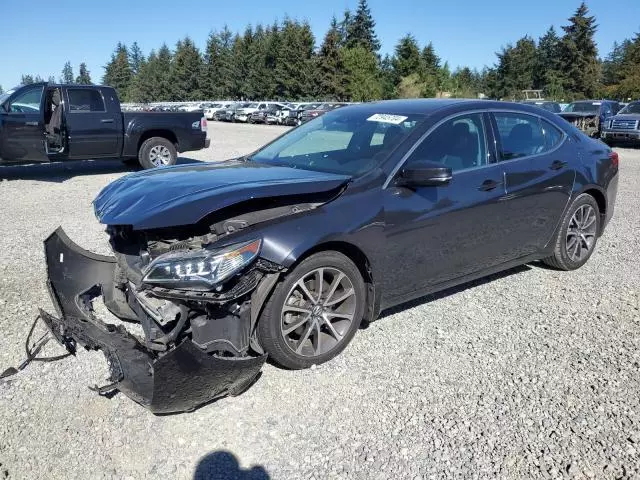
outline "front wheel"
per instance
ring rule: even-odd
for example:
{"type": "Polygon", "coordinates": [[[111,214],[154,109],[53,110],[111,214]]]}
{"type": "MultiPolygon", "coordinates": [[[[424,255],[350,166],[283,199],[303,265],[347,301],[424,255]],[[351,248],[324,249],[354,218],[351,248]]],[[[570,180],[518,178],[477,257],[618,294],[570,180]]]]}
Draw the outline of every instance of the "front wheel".
{"type": "Polygon", "coordinates": [[[148,169],[164,166],[175,165],[177,161],[177,151],[175,145],[170,141],[161,137],[152,137],[143,142],[140,148],[138,158],[140,163],[143,168],[148,169]]]}
{"type": "Polygon", "coordinates": [[[553,255],[543,261],[552,267],[562,270],[574,270],[579,268],[587,262],[595,249],[600,228],[600,213],[598,205],[594,197],[588,194],[581,194],[573,201],[561,223],[553,255]]]}
{"type": "Polygon", "coordinates": [[[329,361],[343,351],[356,333],[364,316],[366,297],[365,284],[358,268],[348,257],[336,251],[327,251],[315,254],[304,260],[279,283],[265,306],[257,327],[258,340],[268,354],[278,364],[289,369],[302,369],[329,361]]]}

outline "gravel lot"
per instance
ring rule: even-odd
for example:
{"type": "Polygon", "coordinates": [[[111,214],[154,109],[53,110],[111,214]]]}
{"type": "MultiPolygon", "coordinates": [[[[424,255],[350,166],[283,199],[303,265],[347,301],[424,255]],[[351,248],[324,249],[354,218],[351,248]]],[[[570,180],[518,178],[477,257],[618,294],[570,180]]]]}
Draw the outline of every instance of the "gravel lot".
{"type": "MultiPolygon", "coordinates": [[[[53,364],[33,364],[9,381],[0,382],[0,478],[257,478],[359,478],[640,478],[640,237],[640,150],[621,150],[621,177],[615,216],[588,265],[574,273],[563,273],[532,265],[396,309],[360,333],[341,357],[316,369],[291,373],[268,365],[256,385],[240,397],[221,400],[189,414],[156,417],[121,394],[107,400],[88,390],[87,385],[102,384],[108,373],[102,354],[85,352],[53,364]]],[[[24,338],[38,306],[52,309],[46,290],[42,240],[60,224],[82,247],[108,254],[107,238],[92,215],[91,201],[103,186],[130,170],[118,162],[82,162],[71,164],[0,168],[3,235],[0,240],[0,370],[22,362],[24,338]]],[[[282,132],[283,128],[211,123],[212,148],[186,155],[183,161],[217,160],[244,153],[282,132]]],[[[61,352],[53,344],[44,353],[61,352]]]]}

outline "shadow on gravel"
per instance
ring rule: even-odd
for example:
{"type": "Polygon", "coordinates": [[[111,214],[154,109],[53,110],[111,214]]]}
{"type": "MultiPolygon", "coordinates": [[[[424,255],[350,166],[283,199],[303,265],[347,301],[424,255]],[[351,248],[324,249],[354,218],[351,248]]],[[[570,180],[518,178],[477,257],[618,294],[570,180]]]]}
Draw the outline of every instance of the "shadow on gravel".
{"type": "Polygon", "coordinates": [[[384,311],[379,315],[378,320],[424,304],[444,298],[474,287],[480,286],[498,279],[504,278],[531,270],[533,268],[527,265],[523,265],[476,280],[432,294],[428,295],[384,311]]]}
{"type": "Polygon", "coordinates": [[[216,451],[208,454],[201,458],[198,463],[194,472],[193,479],[198,480],[269,480],[270,476],[264,467],[260,465],[253,466],[249,469],[241,469],[237,458],[233,453],[226,451],[216,451]]]}
{"type": "MultiPolygon", "coordinates": [[[[17,165],[8,165],[0,166],[0,181],[5,180],[36,180],[49,182],[60,183],[74,177],[115,173],[127,173],[141,170],[140,166],[136,163],[126,163],[119,160],[81,160],[77,161],[44,163],[40,163],[17,165]]],[[[200,160],[184,157],[179,157],[177,164],[182,165],[197,163],[201,163],[200,160]]]]}

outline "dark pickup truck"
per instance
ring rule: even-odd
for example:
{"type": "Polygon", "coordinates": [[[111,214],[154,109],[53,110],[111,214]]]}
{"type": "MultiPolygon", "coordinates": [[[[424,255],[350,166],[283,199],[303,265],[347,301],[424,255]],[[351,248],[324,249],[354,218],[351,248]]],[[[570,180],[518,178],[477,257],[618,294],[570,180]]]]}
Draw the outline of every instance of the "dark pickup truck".
{"type": "Polygon", "coordinates": [[[143,169],[176,164],[177,152],[197,150],[209,147],[207,124],[202,112],[122,112],[117,94],[113,88],[104,86],[64,85],[38,83],[17,88],[0,95],[0,164],[20,162],[33,162],[104,158],[109,159],[138,160],[143,169]]]}

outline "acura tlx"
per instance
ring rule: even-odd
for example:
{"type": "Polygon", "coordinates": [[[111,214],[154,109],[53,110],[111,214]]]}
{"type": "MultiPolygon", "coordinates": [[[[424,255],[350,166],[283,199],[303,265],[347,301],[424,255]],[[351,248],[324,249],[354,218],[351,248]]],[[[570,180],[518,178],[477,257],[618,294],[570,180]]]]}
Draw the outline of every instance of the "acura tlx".
{"type": "Polygon", "coordinates": [[[50,291],[57,313],[39,312],[55,338],[72,353],[80,346],[103,351],[110,366],[109,384],[100,391],[119,390],[156,413],[187,411],[218,397],[242,393],[254,382],[267,356],[283,368],[300,369],[328,361],[344,350],[362,323],[373,321],[382,309],[524,263],[542,261],[560,270],[574,270],[586,264],[613,213],[618,181],[618,156],[606,145],[587,136],[553,113],[529,105],[469,100],[411,100],[360,104],[333,110],[290,131],[250,155],[224,162],[161,168],[127,175],[108,185],[94,201],[95,214],[109,234],[114,256],[101,256],[82,250],[59,229],[44,241],[50,291]],[[119,321],[100,319],[93,305],[100,300],[119,321]],[[131,333],[130,322],[140,323],[144,335],[131,333]]]}

